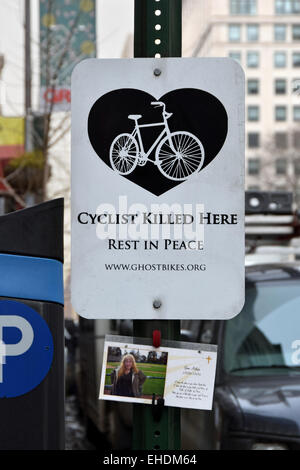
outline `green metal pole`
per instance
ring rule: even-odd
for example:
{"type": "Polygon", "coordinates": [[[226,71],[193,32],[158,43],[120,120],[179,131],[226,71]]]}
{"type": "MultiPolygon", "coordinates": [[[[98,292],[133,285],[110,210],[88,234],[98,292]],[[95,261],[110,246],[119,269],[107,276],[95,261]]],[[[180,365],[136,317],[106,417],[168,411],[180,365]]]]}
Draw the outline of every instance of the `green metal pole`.
{"type": "Polygon", "coordinates": [[[134,49],[134,57],[153,57],[159,53],[163,57],[180,57],[182,53],[182,0],[135,0],[134,49]],[[159,44],[154,41],[161,40],[159,44]]]}
{"type": "MultiPolygon", "coordinates": [[[[182,52],[182,0],[135,0],[135,18],[134,51],[134,57],[154,57],[158,54],[162,57],[180,57],[182,52]]],[[[154,422],[151,405],[134,405],[133,448],[147,450],[180,450],[180,408],[164,408],[160,422],[154,422]]],[[[153,330],[160,329],[162,339],[175,340],[180,340],[180,321],[148,321],[138,320],[133,322],[133,336],[151,338],[153,330]]]]}

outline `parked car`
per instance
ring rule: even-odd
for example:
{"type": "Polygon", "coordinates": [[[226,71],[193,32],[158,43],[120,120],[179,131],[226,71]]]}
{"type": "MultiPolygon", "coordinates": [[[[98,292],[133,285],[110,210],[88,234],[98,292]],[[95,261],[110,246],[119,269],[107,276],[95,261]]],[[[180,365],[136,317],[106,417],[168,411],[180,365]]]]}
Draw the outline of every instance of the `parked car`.
{"type": "Polygon", "coordinates": [[[201,321],[195,328],[195,322],[190,326],[187,322],[183,322],[186,336],[193,341],[218,344],[219,354],[216,381],[214,407],[212,413],[185,409],[182,413],[183,445],[185,449],[212,448],[229,449],[300,449],[300,286],[300,265],[265,265],[250,267],[246,269],[246,301],[243,311],[231,321],[201,321]],[[191,331],[197,331],[196,335],[191,331]]]}
{"type": "MultiPolygon", "coordinates": [[[[289,450],[300,449],[300,266],[294,263],[253,266],[246,268],[246,301],[242,312],[230,321],[182,321],[182,340],[196,342],[218,344],[218,360],[213,411],[182,410],[182,449],[276,449],[289,450]]],[[[108,436],[114,448],[131,448],[130,438],[132,426],[132,406],[122,403],[99,401],[98,397],[104,337],[105,333],[132,334],[131,321],[81,320],[79,375],[79,386],[81,406],[89,426],[108,436]]]]}

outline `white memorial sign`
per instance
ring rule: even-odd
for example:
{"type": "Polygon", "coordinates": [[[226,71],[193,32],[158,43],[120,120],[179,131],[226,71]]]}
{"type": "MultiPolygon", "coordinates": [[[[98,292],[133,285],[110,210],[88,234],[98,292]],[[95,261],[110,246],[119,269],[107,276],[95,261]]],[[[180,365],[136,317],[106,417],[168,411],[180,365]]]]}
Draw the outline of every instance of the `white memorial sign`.
{"type": "Polygon", "coordinates": [[[89,318],[176,319],[228,319],[238,314],[244,304],[244,75],[239,65],[230,59],[169,59],[92,59],[84,61],[75,68],[72,79],[72,301],[74,309],[82,316],[89,318]]]}

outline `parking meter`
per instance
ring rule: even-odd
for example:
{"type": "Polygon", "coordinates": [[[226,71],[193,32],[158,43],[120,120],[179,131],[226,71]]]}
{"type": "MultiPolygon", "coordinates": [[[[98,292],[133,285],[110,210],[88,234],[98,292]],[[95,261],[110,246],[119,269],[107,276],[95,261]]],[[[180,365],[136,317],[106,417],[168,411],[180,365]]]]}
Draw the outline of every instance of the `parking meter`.
{"type": "Polygon", "coordinates": [[[0,414],[1,418],[0,435],[0,450],[49,450],[64,449],[64,335],[63,284],[63,199],[55,199],[30,208],[0,216],[0,414]]]}

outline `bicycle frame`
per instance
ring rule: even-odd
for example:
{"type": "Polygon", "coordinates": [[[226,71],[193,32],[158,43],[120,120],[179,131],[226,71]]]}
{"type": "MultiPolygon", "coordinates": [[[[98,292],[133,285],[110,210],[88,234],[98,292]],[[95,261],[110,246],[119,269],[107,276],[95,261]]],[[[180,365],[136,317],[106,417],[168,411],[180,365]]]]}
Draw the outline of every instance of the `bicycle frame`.
{"type": "MultiPolygon", "coordinates": [[[[163,122],[157,123],[145,124],[139,125],[136,120],[135,124],[135,128],[131,135],[134,139],[137,136],[138,143],[140,147],[141,157],[144,159],[148,159],[149,156],[153,150],[166,133],[166,136],[167,134],[171,146],[172,148],[171,134],[167,121],[166,117],[163,115],[163,122]],[[158,127],[160,126],[164,126],[164,129],[157,138],[150,148],[147,153],[145,151],[141,134],[140,130],[141,128],[154,127],[158,127]]],[[[153,161],[151,160],[149,159],[149,161],[153,161]]]]}
{"type": "Polygon", "coordinates": [[[120,174],[125,176],[132,173],[137,166],[143,166],[150,162],[157,166],[158,169],[163,176],[174,181],[184,181],[194,173],[199,172],[203,164],[204,158],[204,148],[198,137],[186,131],[171,131],[168,124],[168,120],[173,114],[166,111],[166,105],[162,102],[150,102],[155,107],[163,107],[162,116],[162,121],[153,123],[143,124],[137,124],[142,115],[128,115],[128,119],[134,120],[134,127],[131,133],[123,133],[115,137],[110,147],[110,151],[109,155],[111,168],[120,174]],[[154,142],[147,142],[147,145],[151,145],[149,149],[145,151],[141,129],[152,127],[161,127],[163,128],[154,142]],[[150,153],[155,152],[154,158],[150,160],[150,153]]]}

